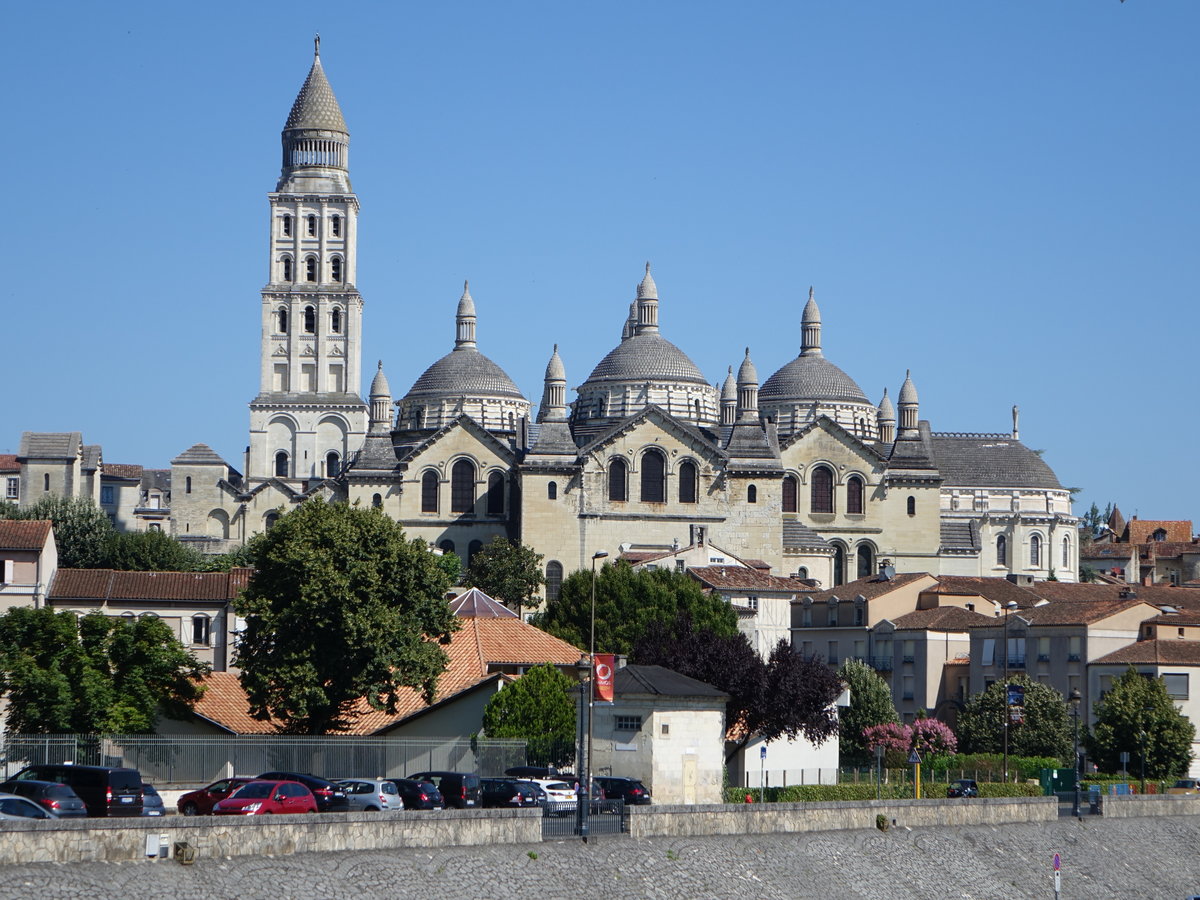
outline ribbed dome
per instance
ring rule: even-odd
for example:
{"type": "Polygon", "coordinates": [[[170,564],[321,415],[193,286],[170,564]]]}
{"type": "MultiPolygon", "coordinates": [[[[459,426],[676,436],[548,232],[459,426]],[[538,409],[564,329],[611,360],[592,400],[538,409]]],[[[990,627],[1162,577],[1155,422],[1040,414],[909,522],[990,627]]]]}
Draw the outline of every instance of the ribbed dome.
{"type": "Polygon", "coordinates": [[[679,348],[656,332],[633,334],[620,343],[598,364],[586,382],[661,381],[685,382],[708,385],[697,366],[679,348]]]}
{"type": "Polygon", "coordinates": [[[861,389],[845,372],[822,356],[808,355],[797,357],[772,375],[762,386],[759,396],[760,405],[781,405],[810,402],[816,400],[853,402],[871,405],[861,389]]]}
{"type": "Polygon", "coordinates": [[[377,372],[374,377],[370,387],[369,396],[391,396],[389,383],[383,371],[382,362],[379,360],[377,372]]]}
{"type": "Polygon", "coordinates": [[[465,397],[469,398],[490,397],[503,397],[525,399],[509,376],[496,364],[473,347],[458,347],[430,366],[417,380],[404,399],[465,397]]]}
{"type": "Polygon", "coordinates": [[[737,384],[732,371],[731,365],[728,369],[728,373],[723,385],[721,395],[722,400],[731,400],[736,401],[737,397],[737,384]]]}
{"type": "Polygon", "coordinates": [[[552,356],[547,365],[545,373],[545,380],[566,381],[565,367],[558,352],[558,345],[555,344],[552,356]]]}
{"type": "Polygon", "coordinates": [[[308,76],[293,105],[285,125],[285,129],[305,129],[344,132],[348,132],[342,113],[323,70],[319,55],[316,55],[308,76]]]}
{"type": "Polygon", "coordinates": [[[746,347],[745,357],[739,369],[738,378],[738,384],[744,384],[749,383],[758,384],[758,376],[757,371],[750,357],[749,349],[746,347]]]}

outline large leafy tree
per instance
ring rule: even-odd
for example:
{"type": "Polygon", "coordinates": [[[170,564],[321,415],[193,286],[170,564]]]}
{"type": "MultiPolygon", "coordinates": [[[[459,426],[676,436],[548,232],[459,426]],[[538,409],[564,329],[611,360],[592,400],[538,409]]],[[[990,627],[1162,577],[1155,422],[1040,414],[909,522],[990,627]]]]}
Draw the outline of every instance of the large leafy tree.
{"type": "MultiPolygon", "coordinates": [[[[708,630],[719,636],[737,635],[737,614],[720,596],[704,594],[698,582],[684,573],[663,569],[634,569],[624,561],[605,565],[597,574],[595,584],[595,630],[597,651],[630,655],[638,640],[657,625],[670,630],[677,621],[686,621],[692,630],[708,630]]],[[[583,649],[589,648],[593,576],[590,570],[578,570],[563,580],[558,598],[547,603],[545,610],[534,617],[532,624],[583,649]]]]}
{"type": "Polygon", "coordinates": [[[520,614],[523,607],[531,604],[538,592],[539,587],[545,583],[541,565],[543,555],[522,544],[512,542],[501,536],[495,536],[491,542],[471,555],[470,562],[465,578],[465,585],[477,588],[520,614]]]}
{"type": "Polygon", "coordinates": [[[563,766],[572,759],[576,717],[576,710],[570,691],[573,686],[571,680],[552,664],[533,666],[513,683],[506,686],[492,696],[483,711],[483,732],[490,738],[526,740],[528,760],[541,765],[563,766]]]}
{"type": "Polygon", "coordinates": [[[52,520],[59,564],[62,568],[101,568],[107,565],[110,540],[113,534],[113,528],[105,513],[88,498],[66,498],[56,495],[46,495],[24,508],[9,504],[0,508],[0,515],[12,519],[52,520]]]}
{"type": "Polygon", "coordinates": [[[345,730],[352,723],[354,703],[363,697],[372,708],[393,712],[402,687],[418,688],[431,701],[447,658],[442,646],[458,626],[444,596],[451,582],[423,540],[407,540],[400,526],[381,511],[325,502],[317,497],[282,515],[255,545],[256,571],[235,609],[248,623],[236,657],[254,716],[275,719],[286,733],[315,734],[345,730]]]}
{"type": "MultiPolygon", "coordinates": [[[[1065,700],[1059,692],[1022,674],[1009,676],[1008,682],[1025,687],[1024,720],[1021,724],[1009,723],[1008,746],[1010,755],[1050,757],[1070,760],[1073,753],[1071,721],[1065,700]]],[[[1004,684],[996,681],[983,692],[972,696],[958,716],[957,731],[960,752],[968,753],[999,753],[1003,751],[1007,695],[1004,684]]]]}
{"type": "Polygon", "coordinates": [[[165,623],[153,616],[133,620],[92,613],[77,619],[74,613],[21,607],[0,616],[0,691],[8,702],[8,729],[18,733],[151,733],[158,712],[179,718],[203,692],[198,680],[209,670],[186,651],[165,623]]]}
{"type": "Polygon", "coordinates": [[[1145,755],[1145,774],[1152,779],[1178,777],[1187,773],[1191,759],[1191,744],[1195,735],[1195,726],[1176,709],[1161,678],[1146,678],[1131,667],[1113,683],[1112,689],[1093,706],[1095,724],[1083,740],[1089,756],[1101,771],[1116,772],[1121,770],[1120,753],[1129,752],[1133,771],[1139,771],[1143,751],[1145,755]]]}
{"type": "Polygon", "coordinates": [[[714,686],[728,694],[725,723],[732,737],[727,748],[728,760],[757,735],[769,740],[802,736],[818,744],[837,733],[837,719],[830,707],[842,689],[835,673],[822,663],[803,659],[792,651],[786,641],[780,641],[765,661],[753,648],[743,633],[720,634],[707,627],[696,628],[682,615],[672,624],[653,622],[635,646],[631,659],[638,664],[659,665],[714,686]]]}
{"type": "Polygon", "coordinates": [[[145,532],[113,533],[108,541],[106,567],[120,570],[143,571],[196,571],[206,569],[207,565],[199,552],[161,531],[147,531],[145,532]]]}
{"type": "Polygon", "coordinates": [[[864,730],[870,727],[900,722],[889,685],[866,662],[853,658],[847,658],[838,669],[838,678],[848,687],[850,694],[850,705],[840,711],[839,724],[840,754],[843,764],[858,766],[871,764],[873,756],[864,736],[864,730]]]}

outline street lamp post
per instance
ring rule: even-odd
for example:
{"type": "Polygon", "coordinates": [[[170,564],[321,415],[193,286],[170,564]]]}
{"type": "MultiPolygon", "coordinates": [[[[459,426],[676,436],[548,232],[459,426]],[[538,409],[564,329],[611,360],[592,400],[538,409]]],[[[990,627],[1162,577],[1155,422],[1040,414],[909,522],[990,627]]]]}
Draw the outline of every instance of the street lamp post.
{"type": "MultiPolygon", "coordinates": [[[[583,767],[588,748],[586,744],[590,730],[589,705],[583,702],[583,691],[592,689],[588,677],[591,672],[592,660],[586,655],[582,654],[576,666],[579,677],[580,700],[579,727],[578,769],[583,767]]],[[[581,794],[577,792],[577,809],[576,813],[577,825],[577,831],[586,842],[589,823],[586,804],[581,802],[581,794]]]]}
{"type": "Polygon", "coordinates": [[[1139,722],[1140,726],[1141,762],[1141,794],[1145,796],[1146,790],[1146,754],[1147,746],[1146,714],[1154,711],[1153,706],[1143,706],[1140,712],[1139,722]]]}
{"type": "Polygon", "coordinates": [[[1073,759],[1075,779],[1073,809],[1073,816],[1080,819],[1080,769],[1079,744],[1079,706],[1081,699],[1080,691],[1076,688],[1071,691],[1069,699],[1071,706],[1071,714],[1073,718],[1073,759]]]}
{"type": "Polygon", "coordinates": [[[1010,611],[1017,608],[1017,602],[1009,600],[1004,606],[1003,649],[1004,658],[1003,675],[1003,707],[1003,765],[1004,781],[1008,782],[1008,762],[1010,715],[1008,689],[1009,667],[1008,640],[1008,620],[1010,611]]]}
{"type": "Polygon", "coordinates": [[[584,760],[584,771],[578,801],[582,810],[580,814],[580,834],[586,841],[590,812],[594,705],[595,685],[595,631],[596,565],[597,560],[604,559],[609,555],[607,551],[600,550],[594,553],[591,559],[592,576],[591,583],[590,633],[588,658],[589,668],[587,708],[587,745],[584,760]]]}

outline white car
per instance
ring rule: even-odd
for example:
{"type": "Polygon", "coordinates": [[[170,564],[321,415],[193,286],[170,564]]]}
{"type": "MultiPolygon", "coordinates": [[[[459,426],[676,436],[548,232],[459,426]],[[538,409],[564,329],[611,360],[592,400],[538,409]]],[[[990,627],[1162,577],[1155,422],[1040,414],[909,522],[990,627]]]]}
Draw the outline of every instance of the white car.
{"type": "Polygon", "coordinates": [[[404,804],[396,785],[391,781],[380,779],[339,779],[336,783],[345,790],[351,811],[399,811],[404,809],[404,804]]]}
{"type": "Polygon", "coordinates": [[[573,813],[577,807],[577,795],[574,785],[557,779],[543,779],[532,778],[523,780],[529,781],[541,787],[547,795],[547,812],[563,815],[573,813]]]}

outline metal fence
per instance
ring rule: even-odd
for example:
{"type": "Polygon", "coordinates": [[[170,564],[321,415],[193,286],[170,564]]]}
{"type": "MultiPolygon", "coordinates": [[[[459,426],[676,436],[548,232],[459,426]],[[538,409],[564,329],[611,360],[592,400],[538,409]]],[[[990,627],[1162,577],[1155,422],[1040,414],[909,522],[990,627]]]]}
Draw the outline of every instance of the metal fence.
{"type": "MultiPolygon", "coordinates": [[[[587,822],[587,837],[611,836],[629,833],[629,813],[622,798],[592,801],[587,822]]],[[[584,837],[579,812],[576,803],[550,803],[544,808],[543,823],[543,841],[584,837]]]]}
{"type": "Polygon", "coordinates": [[[501,775],[508,767],[527,764],[524,740],[467,740],[456,738],[396,738],[374,737],[256,735],[248,736],[4,734],[0,766],[6,779],[26,765],[68,762],[137,768],[145,779],[161,786],[200,786],[229,775],[252,775],[271,770],[297,771],[328,777],[403,777],[411,773],[430,770],[478,772],[483,775],[501,775]]]}

